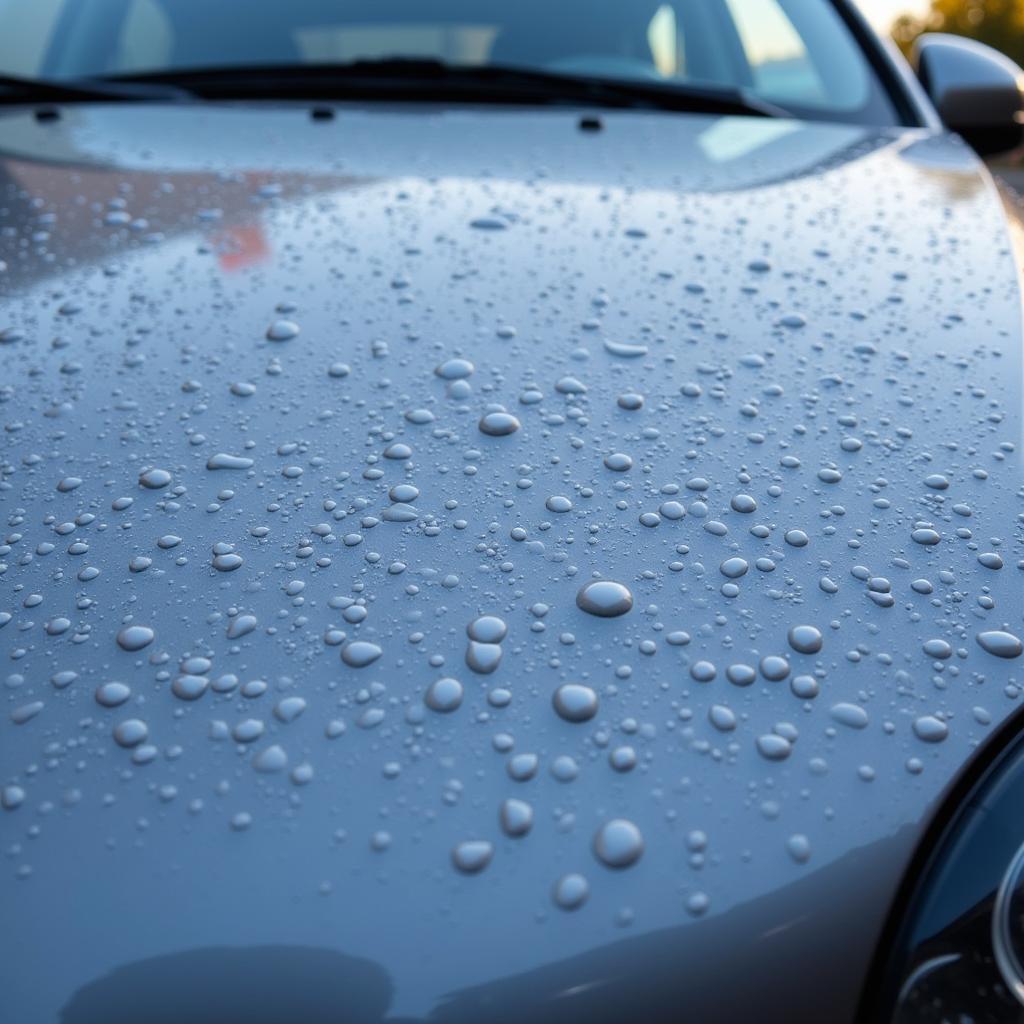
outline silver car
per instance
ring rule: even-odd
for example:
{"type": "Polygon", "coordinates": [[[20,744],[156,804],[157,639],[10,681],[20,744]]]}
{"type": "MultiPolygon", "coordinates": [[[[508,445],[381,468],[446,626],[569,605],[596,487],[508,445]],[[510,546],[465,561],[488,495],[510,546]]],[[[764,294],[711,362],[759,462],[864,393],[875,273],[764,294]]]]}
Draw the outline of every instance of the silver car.
{"type": "Polygon", "coordinates": [[[1021,220],[979,157],[1020,142],[1021,70],[983,46],[940,35],[921,38],[914,72],[843,0],[247,0],[0,0],[0,684],[0,1021],[4,1024],[661,1024],[845,1024],[1024,1021],[1024,523],[1021,220]]]}

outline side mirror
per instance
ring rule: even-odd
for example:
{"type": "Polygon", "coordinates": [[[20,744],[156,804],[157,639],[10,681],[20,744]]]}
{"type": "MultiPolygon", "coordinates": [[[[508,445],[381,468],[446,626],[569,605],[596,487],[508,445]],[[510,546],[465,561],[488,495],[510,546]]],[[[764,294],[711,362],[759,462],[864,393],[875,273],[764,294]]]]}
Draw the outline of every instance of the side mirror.
{"type": "Polygon", "coordinates": [[[1022,141],[1021,115],[1024,70],[996,50],[970,39],[947,34],[925,33],[914,43],[914,55],[918,76],[944,124],[959,134],[982,156],[1012,149],[1022,141]]]}

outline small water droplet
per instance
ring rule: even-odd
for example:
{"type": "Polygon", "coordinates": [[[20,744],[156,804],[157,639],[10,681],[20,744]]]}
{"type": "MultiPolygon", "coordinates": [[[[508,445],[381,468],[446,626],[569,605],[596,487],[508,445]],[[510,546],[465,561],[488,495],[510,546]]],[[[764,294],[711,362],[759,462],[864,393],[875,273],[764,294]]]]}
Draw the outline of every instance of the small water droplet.
{"type": "Polygon", "coordinates": [[[452,851],[452,861],[455,867],[462,873],[471,874],[479,873],[487,867],[493,858],[494,848],[492,843],[484,840],[472,840],[459,843],[452,851]]]}

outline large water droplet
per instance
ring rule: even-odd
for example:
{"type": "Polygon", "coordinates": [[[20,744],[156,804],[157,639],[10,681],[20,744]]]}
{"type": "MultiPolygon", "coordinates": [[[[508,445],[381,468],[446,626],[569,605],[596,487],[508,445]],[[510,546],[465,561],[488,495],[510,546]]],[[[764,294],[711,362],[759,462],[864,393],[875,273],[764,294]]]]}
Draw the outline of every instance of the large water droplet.
{"type": "Polygon", "coordinates": [[[268,328],[266,334],[266,339],[277,342],[282,342],[290,340],[294,338],[300,333],[300,326],[291,320],[281,319],[272,323],[268,328]]]}
{"type": "Polygon", "coordinates": [[[913,724],[913,730],[916,736],[924,742],[935,743],[943,741],[948,735],[948,725],[936,716],[926,715],[916,719],[913,724]]]}
{"type": "Polygon", "coordinates": [[[152,643],[155,638],[155,633],[151,628],[140,625],[133,625],[123,628],[117,635],[116,640],[120,647],[126,651],[133,652],[140,650],[152,643]]]}
{"type": "Polygon", "coordinates": [[[521,426],[520,421],[512,414],[505,412],[490,412],[483,416],[479,422],[479,430],[486,435],[497,437],[509,435],[519,430],[521,426]]]}
{"type": "Polygon", "coordinates": [[[823,637],[821,632],[817,627],[810,625],[796,625],[789,630],[788,637],[790,646],[796,651],[803,654],[811,654],[819,652],[823,645],[823,637]]]}
{"type": "Polygon", "coordinates": [[[986,652],[1002,658],[1010,659],[1019,657],[1024,649],[1020,638],[1009,632],[998,630],[981,632],[977,637],[977,642],[986,652]]]}
{"type": "Polygon", "coordinates": [[[457,680],[451,677],[444,677],[431,683],[426,692],[424,699],[425,704],[432,710],[443,713],[453,712],[459,708],[463,700],[464,692],[462,684],[457,680]]]}
{"type": "Polygon", "coordinates": [[[560,717],[569,722],[578,723],[588,721],[596,715],[598,708],[598,699],[594,689],[580,684],[568,683],[560,686],[554,692],[552,700],[553,706],[560,717]]]}
{"type": "Polygon", "coordinates": [[[589,614],[601,617],[616,617],[628,613],[633,605],[633,596],[627,587],[620,583],[608,580],[598,580],[587,583],[578,591],[576,602],[578,607],[589,614]]]}
{"type": "Polygon", "coordinates": [[[644,843],[640,831],[634,823],[626,819],[612,819],[601,826],[594,837],[593,848],[596,855],[603,863],[612,868],[623,868],[631,866],[639,860],[644,851],[644,843]]]}
{"type": "Polygon", "coordinates": [[[467,634],[471,640],[486,644],[499,644],[506,636],[508,631],[507,624],[499,617],[491,615],[483,615],[472,621],[467,627],[467,634]]]}
{"type": "Polygon", "coordinates": [[[525,801],[512,798],[506,800],[502,803],[499,816],[502,829],[510,837],[517,838],[525,835],[533,828],[534,814],[532,806],[525,801]]]}
{"type": "Polygon", "coordinates": [[[378,659],[384,653],[379,646],[369,641],[354,641],[341,648],[341,659],[345,664],[355,668],[365,667],[378,659]]]}

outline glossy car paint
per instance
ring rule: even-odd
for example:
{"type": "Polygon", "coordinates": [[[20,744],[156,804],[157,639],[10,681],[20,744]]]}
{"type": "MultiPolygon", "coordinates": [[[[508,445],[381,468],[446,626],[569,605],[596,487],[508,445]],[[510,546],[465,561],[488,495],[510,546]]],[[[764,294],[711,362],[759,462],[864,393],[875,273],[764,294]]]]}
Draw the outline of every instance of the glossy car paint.
{"type": "Polygon", "coordinates": [[[8,718],[0,727],[3,933],[0,984],[7,1021],[611,1021],[850,1021],[891,899],[938,801],[985,739],[1018,708],[1022,660],[991,655],[976,640],[986,630],[1021,634],[1021,296],[1013,219],[979,160],[957,140],[930,129],[893,130],[650,113],[601,113],[602,131],[580,131],[576,111],[338,107],[333,121],[313,121],[304,106],[77,106],[42,124],[27,110],[0,113],[2,513],[0,640],[8,718]],[[613,870],[594,855],[595,834],[612,818],[634,822],[644,841],[639,861],[613,870]],[[508,624],[496,672],[481,675],[467,664],[467,626],[484,614],[508,624]],[[629,587],[633,609],[613,619],[577,607],[579,588],[599,575],[629,587]],[[558,717],[551,696],[565,682],[591,686],[600,706],[585,723],[558,717]],[[462,682],[462,706],[442,714],[424,705],[427,686],[446,676],[462,682]],[[503,833],[498,810],[511,797],[533,806],[533,829],[517,839],[503,833]],[[493,857],[477,874],[452,865],[460,842],[488,841],[493,857]],[[584,875],[589,896],[570,912],[552,894],[564,875],[584,875]],[[112,735],[129,718],[149,727],[141,759],[112,735]],[[798,654],[787,637],[800,624],[822,632],[821,652],[798,654]],[[480,419],[502,407],[521,425],[503,437],[482,432],[480,419]],[[352,641],[377,644],[381,656],[359,668],[340,657],[352,641]],[[153,642],[129,652],[115,638],[127,624],[151,628],[153,642]],[[130,700],[111,709],[94,696],[109,681],[128,684],[130,700]],[[212,685],[227,674],[268,685],[258,697],[212,685]],[[536,753],[536,777],[514,782],[509,759],[536,753]],[[264,726],[256,742],[235,742],[230,731],[251,718],[264,726]],[[631,746],[637,766],[619,773],[608,755],[631,746]],[[403,483],[420,491],[397,511],[388,490],[403,483]],[[786,678],[766,679],[763,657],[785,658],[786,678]],[[749,687],[728,680],[737,663],[759,669],[749,687]],[[821,692],[802,700],[790,684],[809,675],[821,692]],[[468,377],[436,372],[453,359],[472,361],[468,377]],[[282,319],[300,327],[287,341],[267,338],[282,319]],[[170,474],[166,487],[139,483],[151,468],[170,474]],[[610,454],[629,455],[628,471],[607,469],[610,454]],[[216,470],[218,453],[252,461],[216,470]]]}

